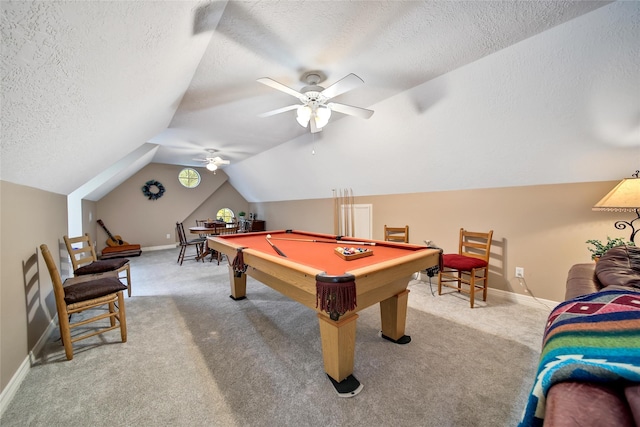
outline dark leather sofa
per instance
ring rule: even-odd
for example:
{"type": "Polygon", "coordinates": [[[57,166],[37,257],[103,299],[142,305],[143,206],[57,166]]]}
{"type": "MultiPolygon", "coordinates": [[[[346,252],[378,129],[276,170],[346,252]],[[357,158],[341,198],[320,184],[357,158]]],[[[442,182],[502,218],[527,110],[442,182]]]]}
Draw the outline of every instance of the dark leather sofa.
{"type": "MultiPolygon", "coordinates": [[[[614,426],[619,427],[640,426],[640,383],[622,383],[618,384],[571,381],[556,383],[550,388],[547,396],[544,426],[565,427],[614,426]]],[[[612,289],[618,288],[640,291],[640,247],[628,246],[619,246],[608,251],[597,263],[577,264],[570,269],[566,285],[565,300],[600,291],[605,288],[612,289]]]]}

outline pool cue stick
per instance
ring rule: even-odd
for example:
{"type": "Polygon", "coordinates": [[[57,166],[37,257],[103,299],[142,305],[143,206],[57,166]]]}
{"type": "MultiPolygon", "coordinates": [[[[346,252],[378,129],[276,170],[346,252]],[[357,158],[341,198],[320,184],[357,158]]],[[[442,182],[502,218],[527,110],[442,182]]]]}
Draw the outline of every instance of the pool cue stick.
{"type": "Polygon", "coordinates": [[[355,238],[355,221],[354,204],[354,200],[353,191],[351,187],[350,189],[350,193],[351,203],[350,207],[351,213],[351,236],[355,238]]]}
{"type": "Polygon", "coordinates": [[[343,201],[344,205],[344,212],[343,210],[344,218],[344,231],[345,235],[349,235],[349,222],[348,217],[349,219],[348,212],[348,189],[344,188],[344,197],[343,201]]]}
{"type": "Polygon", "coordinates": [[[336,234],[337,235],[341,234],[343,228],[342,207],[341,188],[339,193],[337,203],[338,203],[337,207],[338,219],[339,217],[338,224],[338,230],[336,234]]]}
{"type": "Polygon", "coordinates": [[[340,234],[338,230],[338,199],[336,195],[336,190],[334,187],[333,192],[333,234],[337,235],[340,234]]]}
{"type": "Polygon", "coordinates": [[[349,205],[348,190],[346,187],[344,190],[344,197],[343,201],[344,205],[344,209],[343,213],[344,217],[344,234],[342,235],[349,236],[350,236],[349,227],[350,229],[349,216],[349,205]]]}
{"type": "Polygon", "coordinates": [[[349,190],[349,237],[353,237],[355,234],[353,230],[353,191],[350,187],[349,190]]]}
{"type": "Polygon", "coordinates": [[[345,187],[345,208],[344,212],[345,218],[345,234],[343,235],[350,236],[351,236],[350,229],[350,223],[349,218],[350,208],[349,193],[349,189],[345,187]]]}
{"type": "Polygon", "coordinates": [[[351,237],[351,221],[349,220],[350,216],[351,208],[351,201],[349,198],[349,189],[345,187],[344,192],[345,198],[347,202],[347,208],[344,213],[345,215],[345,222],[347,223],[347,227],[346,232],[347,236],[351,237]]]}
{"type": "Polygon", "coordinates": [[[342,189],[338,189],[338,199],[337,203],[338,203],[337,209],[338,217],[338,232],[335,234],[341,234],[342,230],[342,212],[341,208],[342,202],[342,189]]]}
{"type": "Polygon", "coordinates": [[[327,240],[307,239],[285,238],[276,238],[272,237],[273,240],[283,240],[303,242],[329,243],[338,244],[342,244],[347,243],[357,245],[367,245],[374,246],[377,244],[374,242],[363,242],[357,241],[337,240],[327,240]]]}
{"type": "Polygon", "coordinates": [[[271,246],[280,256],[287,257],[278,247],[273,244],[269,238],[266,238],[267,241],[271,246]]]}
{"type": "Polygon", "coordinates": [[[341,198],[341,189],[338,189],[337,202],[338,225],[338,230],[336,234],[341,234],[342,224],[341,198]]]}
{"type": "Polygon", "coordinates": [[[355,245],[363,245],[374,246],[377,244],[374,242],[368,242],[350,241],[340,240],[336,240],[335,243],[341,244],[345,244],[347,243],[355,245]]]}
{"type": "Polygon", "coordinates": [[[341,233],[347,234],[348,224],[346,210],[346,189],[343,189],[342,196],[342,207],[343,205],[342,212],[343,228],[341,229],[341,233]]]}

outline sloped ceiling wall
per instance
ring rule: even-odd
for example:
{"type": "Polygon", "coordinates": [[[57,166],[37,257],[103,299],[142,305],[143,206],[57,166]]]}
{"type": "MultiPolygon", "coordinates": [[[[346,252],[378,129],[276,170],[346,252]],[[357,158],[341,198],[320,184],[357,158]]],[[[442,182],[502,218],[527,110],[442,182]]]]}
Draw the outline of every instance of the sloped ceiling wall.
{"type": "Polygon", "coordinates": [[[292,199],[331,197],[333,188],[352,188],[356,196],[544,184],[614,180],[629,176],[640,167],[640,10],[638,2],[618,2],[590,13],[439,77],[373,106],[376,120],[331,123],[315,138],[305,135],[229,168],[230,182],[251,201],[281,199],[285,194],[292,199]]]}
{"type": "Polygon", "coordinates": [[[191,80],[211,35],[207,33],[193,35],[193,15],[197,2],[58,2],[2,1],[2,124],[2,179],[57,193],[67,195],[168,127],[183,94],[191,80]]]}
{"type": "MultiPolygon", "coordinates": [[[[206,146],[226,146],[234,160],[226,170],[231,182],[249,202],[329,197],[333,188],[352,187],[356,195],[619,179],[638,169],[640,68],[638,61],[640,2],[577,1],[561,0],[545,2],[315,2],[221,2],[189,1],[130,2],[2,1],[2,153],[0,179],[68,195],[147,142],[161,145],[151,162],[186,164],[206,146]],[[293,86],[302,70],[314,67],[330,67],[331,82],[351,71],[362,75],[366,84],[339,100],[376,110],[370,121],[337,116],[321,134],[310,135],[289,116],[258,119],[255,114],[281,106],[285,96],[255,82],[256,77],[271,76],[293,86]],[[168,149],[177,142],[180,150],[168,149]]],[[[108,180],[91,194],[106,195],[116,181],[108,180]]],[[[134,161],[131,169],[118,176],[130,176],[145,165],[134,161]]]]}

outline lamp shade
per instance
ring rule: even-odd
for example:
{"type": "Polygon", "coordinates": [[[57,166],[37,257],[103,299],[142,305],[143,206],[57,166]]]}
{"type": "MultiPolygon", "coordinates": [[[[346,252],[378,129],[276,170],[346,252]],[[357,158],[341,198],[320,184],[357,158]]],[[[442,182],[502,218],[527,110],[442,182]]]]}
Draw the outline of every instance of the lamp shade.
{"type": "Polygon", "coordinates": [[[214,163],[210,163],[212,162],[208,163],[207,162],[206,169],[208,169],[209,171],[213,171],[217,170],[218,166],[214,163]]]}
{"type": "Polygon", "coordinates": [[[592,209],[595,211],[610,211],[617,212],[634,211],[640,207],[640,178],[625,178],[596,204],[592,209]]]}
{"type": "Polygon", "coordinates": [[[311,108],[305,105],[297,108],[297,114],[296,118],[298,122],[301,126],[306,128],[311,117],[311,112],[312,114],[311,108]]]}
{"type": "Polygon", "coordinates": [[[331,111],[328,107],[324,106],[321,106],[316,109],[315,117],[316,125],[317,128],[322,128],[327,125],[328,122],[331,115],[331,111]]]}

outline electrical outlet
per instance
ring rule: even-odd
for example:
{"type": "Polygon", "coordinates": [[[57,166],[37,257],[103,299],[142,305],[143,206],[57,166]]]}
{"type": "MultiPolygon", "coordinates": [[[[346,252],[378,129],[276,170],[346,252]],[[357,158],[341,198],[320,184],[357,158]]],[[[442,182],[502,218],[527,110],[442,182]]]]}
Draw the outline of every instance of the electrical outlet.
{"type": "Polygon", "coordinates": [[[516,267],[515,270],[515,276],[519,278],[524,278],[524,268],[522,267],[516,267]]]}
{"type": "Polygon", "coordinates": [[[166,234],[166,238],[169,239],[170,239],[170,234],[166,234]]]}

